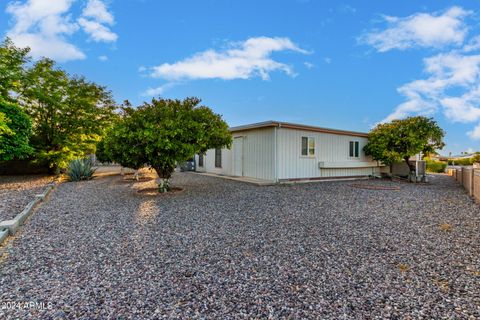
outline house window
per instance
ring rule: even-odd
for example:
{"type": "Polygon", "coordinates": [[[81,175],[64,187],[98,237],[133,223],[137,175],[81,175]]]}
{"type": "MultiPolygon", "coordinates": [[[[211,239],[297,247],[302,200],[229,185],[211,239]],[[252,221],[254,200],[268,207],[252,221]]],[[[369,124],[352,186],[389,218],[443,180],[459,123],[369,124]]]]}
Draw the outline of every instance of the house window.
{"type": "Polygon", "coordinates": [[[315,154],[315,139],[312,137],[302,137],[301,140],[301,155],[304,156],[314,156],[315,154]]]}
{"type": "Polygon", "coordinates": [[[349,144],[349,156],[354,158],[358,158],[359,156],[359,141],[350,141],[349,144]]]}
{"type": "Polygon", "coordinates": [[[199,155],[198,165],[199,167],[203,167],[204,165],[204,155],[205,154],[201,153],[199,155]]]}
{"type": "Polygon", "coordinates": [[[221,149],[215,149],[215,167],[220,168],[222,167],[222,156],[221,149]]]}

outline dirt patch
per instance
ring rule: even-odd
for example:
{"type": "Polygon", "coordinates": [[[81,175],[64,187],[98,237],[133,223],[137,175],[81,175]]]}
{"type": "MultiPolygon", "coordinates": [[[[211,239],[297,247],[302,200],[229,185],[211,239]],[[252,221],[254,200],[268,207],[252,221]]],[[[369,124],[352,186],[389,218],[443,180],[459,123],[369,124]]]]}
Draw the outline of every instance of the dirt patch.
{"type": "Polygon", "coordinates": [[[169,192],[161,193],[159,192],[157,187],[150,187],[148,188],[144,188],[137,190],[138,195],[139,194],[153,196],[165,196],[177,194],[184,191],[184,188],[178,187],[172,187],[170,191],[169,192]]]}
{"type": "Polygon", "coordinates": [[[156,179],[153,177],[139,177],[138,180],[134,179],[132,178],[134,177],[126,177],[128,178],[124,178],[118,181],[118,183],[127,183],[146,182],[151,181],[156,179]]]}

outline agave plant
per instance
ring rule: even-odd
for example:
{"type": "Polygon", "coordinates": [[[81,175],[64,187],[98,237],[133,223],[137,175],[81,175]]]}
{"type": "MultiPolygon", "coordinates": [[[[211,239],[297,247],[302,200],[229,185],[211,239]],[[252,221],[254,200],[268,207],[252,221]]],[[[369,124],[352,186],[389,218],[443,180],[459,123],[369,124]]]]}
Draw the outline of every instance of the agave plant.
{"type": "Polygon", "coordinates": [[[92,179],[95,169],[93,169],[93,164],[90,158],[84,158],[82,159],[75,159],[70,162],[68,166],[66,174],[68,175],[70,181],[75,181],[88,180],[92,179]]]}

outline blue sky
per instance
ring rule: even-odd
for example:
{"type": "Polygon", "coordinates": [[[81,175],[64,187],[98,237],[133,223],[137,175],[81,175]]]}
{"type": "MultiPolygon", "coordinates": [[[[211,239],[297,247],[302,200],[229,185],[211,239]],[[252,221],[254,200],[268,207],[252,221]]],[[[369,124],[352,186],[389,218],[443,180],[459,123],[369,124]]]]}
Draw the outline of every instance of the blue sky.
{"type": "Polygon", "coordinates": [[[473,1],[332,1],[298,0],[252,1],[207,0],[201,1],[103,0],[23,0],[19,1],[2,1],[0,9],[0,29],[20,46],[30,45],[34,57],[48,56],[60,62],[61,67],[73,74],[81,74],[111,89],[119,103],[128,98],[134,105],[158,95],[168,98],[198,97],[226,119],[231,126],[273,119],[350,130],[367,131],[377,122],[419,114],[433,116],[447,132],[445,154],[480,149],[480,6],[473,1]]]}

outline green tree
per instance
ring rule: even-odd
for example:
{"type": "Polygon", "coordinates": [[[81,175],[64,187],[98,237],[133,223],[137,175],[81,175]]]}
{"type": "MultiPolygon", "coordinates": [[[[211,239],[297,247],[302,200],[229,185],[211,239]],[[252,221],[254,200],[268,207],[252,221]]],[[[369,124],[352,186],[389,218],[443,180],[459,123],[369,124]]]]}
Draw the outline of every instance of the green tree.
{"type": "Polygon", "coordinates": [[[125,108],[125,114],[121,122],[111,130],[107,139],[108,145],[107,149],[112,150],[113,159],[120,163],[126,159],[131,160],[134,166],[126,165],[134,168],[136,166],[145,164],[151,166],[160,178],[159,191],[163,192],[169,190],[169,181],[177,164],[187,160],[196,154],[212,148],[219,148],[231,145],[232,139],[226,123],[221,117],[206,106],[200,106],[200,100],[196,98],[188,98],[183,100],[159,99],[153,99],[151,103],[146,103],[136,109],[130,108],[125,108]],[[121,151],[118,157],[117,150],[121,151]]]}
{"type": "Polygon", "coordinates": [[[0,97],[6,100],[14,100],[11,96],[11,92],[18,92],[21,86],[25,76],[24,65],[30,60],[28,56],[29,51],[28,47],[23,49],[16,47],[10,39],[6,38],[4,42],[0,44],[0,97]]]}
{"type": "Polygon", "coordinates": [[[409,158],[421,152],[428,154],[444,147],[443,137],[445,133],[437,124],[433,119],[421,116],[415,116],[400,120],[394,120],[388,123],[379,124],[369,133],[368,142],[364,149],[366,155],[372,156],[374,160],[380,161],[386,165],[392,165],[393,163],[405,160],[410,169],[411,173],[415,172],[415,165],[409,161],[409,158]]]}
{"type": "Polygon", "coordinates": [[[96,148],[96,153],[95,151],[96,158],[99,162],[106,163],[114,162],[110,154],[106,149],[105,142],[105,138],[104,138],[97,143],[96,148]]]}
{"type": "Polygon", "coordinates": [[[8,124],[11,122],[10,120],[4,113],[0,112],[0,135],[9,135],[13,134],[13,131],[9,128],[8,124]]]}
{"type": "Polygon", "coordinates": [[[138,142],[141,139],[140,134],[139,125],[136,118],[136,109],[132,108],[128,102],[122,109],[122,113],[119,121],[117,121],[111,129],[107,131],[106,135],[103,141],[104,155],[113,162],[116,162],[124,167],[133,169],[137,171],[146,164],[147,160],[138,142]]]}
{"type": "Polygon", "coordinates": [[[61,168],[65,168],[72,159],[84,157],[88,154],[94,153],[96,144],[101,138],[105,131],[116,117],[115,111],[116,107],[110,92],[104,88],[81,77],[70,77],[62,70],[56,67],[54,62],[49,59],[42,59],[36,63],[27,71],[25,80],[20,97],[23,107],[33,120],[34,132],[32,143],[36,150],[36,157],[38,161],[46,163],[54,172],[61,168]]]}
{"type": "Polygon", "coordinates": [[[12,102],[8,102],[0,98],[0,161],[5,161],[24,158],[32,153],[33,149],[29,146],[29,139],[32,132],[32,126],[30,118],[23,112],[21,108],[12,102]]]}

